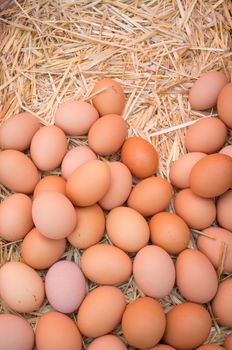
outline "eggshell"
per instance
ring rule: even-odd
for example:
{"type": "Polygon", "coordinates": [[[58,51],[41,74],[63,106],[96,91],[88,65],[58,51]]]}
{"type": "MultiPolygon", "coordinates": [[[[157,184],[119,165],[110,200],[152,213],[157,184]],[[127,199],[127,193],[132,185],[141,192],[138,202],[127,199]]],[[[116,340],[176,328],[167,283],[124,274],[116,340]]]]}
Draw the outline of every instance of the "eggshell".
{"type": "Polygon", "coordinates": [[[150,234],[149,227],[146,221],[140,213],[133,209],[126,207],[118,207],[111,210],[108,215],[106,221],[106,229],[108,236],[114,245],[128,252],[137,252],[148,243],[149,238],[150,234]]]}
{"type": "Polygon", "coordinates": [[[124,143],[121,152],[121,160],[129,169],[133,175],[141,179],[149,177],[153,175],[157,171],[158,167],[158,155],[156,150],[153,145],[144,139],[140,137],[129,137],[124,143]]]}
{"type": "Polygon", "coordinates": [[[176,283],[179,290],[182,296],[186,299],[190,301],[203,304],[208,302],[213,299],[216,293],[218,286],[218,281],[216,272],[212,264],[204,254],[197,250],[190,249],[186,249],[179,254],[176,261],[176,283]]]}
{"type": "Polygon", "coordinates": [[[220,92],[217,102],[217,109],[219,116],[220,119],[230,128],[232,128],[232,115],[231,117],[232,102],[231,98],[232,94],[232,83],[227,83],[220,92]]]}
{"type": "Polygon", "coordinates": [[[226,350],[231,350],[232,348],[232,333],[228,334],[230,335],[227,335],[224,341],[223,346],[226,350]]]}
{"type": "Polygon", "coordinates": [[[214,344],[207,344],[203,345],[197,348],[196,350],[223,350],[224,348],[218,345],[214,344]]]}
{"type": "Polygon", "coordinates": [[[32,202],[30,198],[24,194],[17,193],[7,197],[1,202],[0,207],[0,237],[8,241],[14,241],[22,239],[29,232],[33,226],[32,215],[32,202]]]}
{"type": "Polygon", "coordinates": [[[54,309],[60,312],[65,313],[71,313],[75,311],[79,306],[84,298],[86,291],[86,283],[85,278],[78,266],[78,265],[70,261],[63,260],[59,261],[50,267],[46,275],[45,280],[45,289],[48,300],[54,309]]]}
{"type": "Polygon", "coordinates": [[[170,181],[173,185],[177,187],[182,189],[187,188],[190,186],[189,179],[191,171],[193,167],[199,160],[203,158],[207,154],[200,152],[189,152],[191,153],[184,154],[179,157],[176,161],[171,164],[169,175],[170,181]]]}
{"type": "Polygon", "coordinates": [[[67,237],[74,229],[76,225],[76,215],[75,210],[72,204],[67,197],[65,197],[62,193],[56,192],[43,192],[36,196],[33,202],[32,209],[32,215],[34,223],[36,227],[45,237],[53,239],[61,239],[67,237]]]}
{"type": "Polygon", "coordinates": [[[158,344],[157,346],[147,349],[148,350],[174,350],[176,349],[168,345],[164,344],[158,344]]]}
{"type": "Polygon", "coordinates": [[[189,93],[189,101],[192,109],[203,110],[214,107],[216,105],[218,96],[223,88],[228,82],[226,75],[222,72],[214,71],[209,71],[200,76],[193,85],[189,93]]]}
{"type": "Polygon", "coordinates": [[[0,129],[0,148],[5,149],[12,149],[20,151],[23,151],[30,147],[30,144],[33,136],[40,127],[39,121],[36,117],[31,114],[26,112],[22,112],[8,119],[1,124],[0,129]]]}
{"type": "Polygon", "coordinates": [[[0,183],[12,191],[17,192],[28,194],[32,193],[36,185],[39,180],[39,174],[37,169],[31,160],[23,153],[16,150],[7,150],[0,152],[0,183]]]}
{"type": "Polygon", "coordinates": [[[86,277],[91,281],[100,284],[115,285],[120,284],[128,280],[132,272],[132,263],[128,255],[120,249],[111,245],[107,244],[96,244],[84,251],[83,256],[82,254],[80,265],[81,269],[86,277]]]}
{"type": "Polygon", "coordinates": [[[110,170],[111,175],[110,186],[107,192],[103,198],[98,202],[102,207],[107,210],[111,210],[111,209],[122,205],[127,199],[131,191],[132,187],[132,176],[129,170],[123,163],[116,161],[108,163],[110,170]]]}
{"type": "Polygon", "coordinates": [[[102,199],[107,192],[109,188],[110,184],[110,169],[107,163],[103,161],[99,160],[92,160],[78,167],[71,175],[67,180],[66,189],[67,195],[75,206],[90,206],[102,199]]]}
{"type": "Polygon", "coordinates": [[[212,323],[211,318],[207,310],[202,306],[198,304],[188,302],[180,304],[172,308],[166,315],[166,329],[164,334],[163,341],[169,345],[181,350],[187,350],[194,349],[201,345],[205,342],[209,335],[212,323]]]}
{"type": "Polygon", "coordinates": [[[117,288],[113,286],[100,286],[89,292],[79,308],[77,316],[77,325],[80,330],[82,334],[88,337],[99,337],[108,333],[112,331],[120,322],[124,311],[126,306],[125,300],[123,295],[121,291],[117,288]]]}
{"type": "Polygon", "coordinates": [[[204,234],[208,236],[199,235],[197,242],[198,249],[204,254],[205,254],[214,266],[218,268],[220,264],[220,256],[222,252],[223,244],[226,244],[227,248],[224,264],[224,272],[232,273],[232,235],[230,231],[223,229],[219,227],[210,227],[202,231],[203,235],[204,234]],[[211,239],[206,236],[213,237],[211,239]]]}
{"type": "Polygon", "coordinates": [[[166,251],[159,247],[154,245],[150,245],[141,249],[137,254],[134,259],[133,266],[133,273],[135,281],[139,289],[146,295],[155,298],[162,298],[170,294],[175,282],[175,268],[173,262],[171,258],[166,251]]]}
{"type": "Polygon", "coordinates": [[[93,151],[87,146],[77,146],[68,151],[63,159],[61,166],[61,172],[64,179],[67,180],[76,168],[77,168],[81,165],[91,160],[97,159],[97,157],[93,151]]]}
{"type": "Polygon", "coordinates": [[[192,228],[200,230],[209,227],[213,223],[216,218],[216,208],[215,204],[213,200],[209,198],[204,198],[200,197],[193,193],[191,189],[184,189],[176,194],[174,202],[175,212],[192,228]]]}
{"type": "Polygon", "coordinates": [[[34,190],[33,197],[35,198],[39,193],[47,191],[59,192],[65,195],[66,185],[66,181],[62,178],[58,176],[52,175],[48,176],[46,176],[41,179],[37,184],[34,190]]]}
{"type": "Polygon", "coordinates": [[[229,145],[225,146],[225,147],[221,149],[219,153],[221,153],[229,156],[232,157],[232,145],[229,145]]]}
{"type": "Polygon", "coordinates": [[[212,309],[214,316],[216,319],[218,324],[222,326],[228,327],[232,328],[232,300],[231,296],[232,292],[232,278],[228,278],[220,283],[218,289],[217,293],[215,297],[212,302],[212,309]]]}
{"type": "Polygon", "coordinates": [[[125,103],[125,95],[122,88],[120,84],[114,80],[110,79],[105,79],[98,81],[95,85],[93,89],[92,94],[96,94],[92,99],[93,105],[98,111],[101,116],[103,115],[112,114],[110,113],[121,115],[124,109],[125,103]]]}
{"type": "Polygon", "coordinates": [[[102,117],[95,122],[91,127],[88,134],[88,142],[91,149],[98,154],[102,156],[110,155],[118,152],[126,138],[128,132],[127,128],[127,124],[125,120],[121,118],[121,116],[114,114],[109,114],[102,117]]]}
{"type": "Polygon", "coordinates": [[[52,311],[43,314],[39,319],[37,324],[35,333],[36,345],[36,350],[52,350],[56,349],[63,350],[82,350],[82,341],[80,333],[75,324],[69,317],[61,313],[52,311]]]}
{"type": "Polygon", "coordinates": [[[95,339],[87,346],[87,350],[127,350],[127,348],[126,346],[121,340],[118,336],[113,335],[109,334],[95,339]]]}
{"type": "Polygon", "coordinates": [[[219,225],[228,230],[232,231],[232,217],[231,213],[232,203],[232,190],[229,190],[219,197],[217,201],[217,218],[219,225]]]}
{"type": "Polygon", "coordinates": [[[209,118],[204,118],[199,120],[195,123],[190,126],[187,130],[185,138],[185,145],[189,153],[190,152],[197,152],[212,153],[217,151],[225,144],[227,136],[227,129],[224,123],[220,119],[211,117],[209,118]]]}
{"type": "Polygon", "coordinates": [[[79,249],[84,249],[89,247],[97,243],[102,239],[105,229],[105,217],[103,211],[99,205],[95,204],[96,205],[80,208],[82,207],[75,208],[77,220],[77,224],[74,230],[67,238],[70,243],[75,247],[79,249]]]}
{"type": "Polygon", "coordinates": [[[151,298],[147,297],[143,297],[135,300],[130,303],[127,307],[123,315],[122,322],[122,331],[125,338],[127,342],[135,348],[142,349],[156,345],[160,340],[164,334],[165,326],[166,322],[164,313],[162,308],[160,304],[155,300],[151,298]]]}
{"type": "Polygon", "coordinates": [[[34,333],[32,328],[28,322],[23,318],[16,315],[8,314],[0,314],[0,340],[1,338],[0,346],[0,350],[32,350],[34,345],[34,333]]]}
{"type": "Polygon", "coordinates": [[[43,302],[44,298],[44,287],[43,282],[40,276],[30,267],[20,262],[8,262],[3,265],[0,270],[0,296],[5,303],[14,311],[23,313],[26,312],[31,312],[39,309],[43,302]]]}
{"type": "Polygon", "coordinates": [[[160,212],[152,217],[149,223],[151,234],[151,239],[152,243],[164,249],[168,253],[173,255],[178,254],[187,247],[190,240],[190,233],[189,229],[187,225],[182,218],[173,213],[167,212],[160,212]]]}
{"type": "Polygon", "coordinates": [[[55,125],[62,129],[67,135],[74,136],[79,136],[87,134],[91,126],[99,117],[99,115],[97,111],[91,104],[84,101],[79,101],[71,100],[59,105],[57,109],[54,117],[55,125]]]}
{"type": "Polygon", "coordinates": [[[67,142],[66,137],[64,133],[61,129],[56,126],[44,126],[39,129],[33,137],[31,143],[30,151],[32,160],[40,170],[45,171],[53,170],[57,168],[61,163],[67,151],[67,142]]]}
{"type": "Polygon", "coordinates": [[[167,208],[172,197],[172,187],[168,181],[160,177],[153,176],[139,182],[132,190],[129,196],[127,203],[129,207],[134,209],[141,213],[144,216],[151,216],[167,208]]]}
{"type": "Polygon", "coordinates": [[[229,189],[232,185],[232,160],[229,156],[222,154],[214,154],[208,155],[202,159],[197,162],[192,169],[190,176],[190,187],[193,192],[198,195],[206,198],[210,198],[215,197],[220,195],[229,189]]]}
{"type": "Polygon", "coordinates": [[[25,237],[22,243],[22,257],[25,262],[33,268],[40,270],[49,268],[53,264],[63,255],[65,250],[66,244],[66,239],[61,239],[53,240],[55,239],[50,239],[44,236],[34,227],[25,237]]]}

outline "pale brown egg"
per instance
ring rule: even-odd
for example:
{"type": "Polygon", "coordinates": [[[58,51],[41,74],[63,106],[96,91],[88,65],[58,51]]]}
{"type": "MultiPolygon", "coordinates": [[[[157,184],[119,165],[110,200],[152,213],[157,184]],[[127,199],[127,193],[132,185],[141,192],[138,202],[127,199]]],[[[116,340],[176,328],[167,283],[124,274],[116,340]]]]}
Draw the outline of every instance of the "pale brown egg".
{"type": "Polygon", "coordinates": [[[226,350],[232,350],[232,333],[231,333],[227,335],[224,341],[223,346],[226,350]]]}
{"type": "Polygon", "coordinates": [[[231,296],[232,292],[232,278],[228,278],[228,279],[223,280],[219,285],[217,293],[215,297],[212,302],[212,308],[213,314],[216,319],[218,324],[222,326],[231,328],[232,326],[232,300],[231,296]]]}
{"type": "Polygon", "coordinates": [[[232,206],[232,190],[229,190],[219,197],[217,201],[217,218],[219,225],[226,229],[230,231],[232,231],[232,210],[231,212],[232,206]]]}
{"type": "Polygon", "coordinates": [[[146,350],[176,350],[176,349],[168,345],[164,344],[157,344],[156,346],[148,349],[146,350]]]}
{"type": "Polygon", "coordinates": [[[65,195],[66,189],[66,181],[61,177],[53,175],[49,175],[51,176],[46,176],[41,179],[37,184],[34,190],[33,197],[35,198],[39,193],[48,191],[59,192],[65,195]]]}
{"type": "Polygon", "coordinates": [[[87,350],[127,350],[127,348],[126,346],[118,336],[110,334],[94,339],[87,347],[87,350]]]}
{"type": "Polygon", "coordinates": [[[197,348],[196,350],[223,350],[224,348],[218,345],[214,344],[207,344],[203,345],[197,348]]]}
{"type": "Polygon", "coordinates": [[[219,116],[220,119],[230,128],[232,128],[232,115],[231,117],[232,101],[231,97],[232,95],[232,83],[229,83],[225,85],[221,91],[218,97],[217,104],[217,109],[219,116]]]}
{"type": "Polygon", "coordinates": [[[221,149],[219,153],[221,153],[229,156],[232,157],[232,145],[229,145],[225,146],[225,147],[221,149]]]}

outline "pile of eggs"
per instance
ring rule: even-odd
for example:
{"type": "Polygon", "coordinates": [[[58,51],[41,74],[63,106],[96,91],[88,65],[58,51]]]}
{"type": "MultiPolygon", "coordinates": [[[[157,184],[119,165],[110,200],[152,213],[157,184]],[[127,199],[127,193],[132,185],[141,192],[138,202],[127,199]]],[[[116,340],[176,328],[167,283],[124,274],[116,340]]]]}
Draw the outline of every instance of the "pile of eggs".
{"type": "MultiPolygon", "coordinates": [[[[125,350],[129,346],[136,349],[183,350],[219,350],[224,348],[216,345],[204,345],[210,333],[213,316],[219,325],[232,328],[232,278],[228,276],[232,271],[232,145],[226,146],[229,130],[232,126],[232,87],[223,72],[208,72],[198,79],[190,91],[189,100],[192,109],[204,110],[212,108],[217,104],[219,118],[209,117],[198,120],[187,129],[185,140],[187,152],[170,165],[169,181],[156,174],[159,167],[159,155],[152,144],[140,137],[128,137],[128,127],[126,121],[121,117],[126,101],[122,88],[115,80],[107,79],[97,82],[92,92],[92,104],[82,101],[71,100],[59,105],[54,117],[54,125],[41,126],[38,119],[29,113],[21,113],[6,120],[0,127],[0,181],[9,195],[0,205],[0,235],[3,240],[10,242],[22,241],[20,261],[8,261],[0,267],[0,295],[3,307],[13,312],[0,314],[0,350],[31,350],[35,342],[37,350],[82,350],[82,336],[92,338],[87,350],[125,350]],[[160,300],[169,295],[175,287],[184,299],[165,314],[160,300]],[[139,296],[128,302],[119,287],[131,283],[139,290],[139,296]],[[67,244],[81,254],[79,264],[66,258],[65,252],[67,244]],[[88,145],[78,145],[68,150],[68,136],[77,141],[87,135],[88,145]],[[35,334],[28,322],[22,317],[24,313],[30,313],[37,318],[35,334]],[[113,332],[120,324],[124,341],[113,332]],[[120,151],[120,161],[111,157],[120,151]],[[46,311],[41,314],[37,312],[42,306],[46,311]],[[192,233],[198,238],[190,242],[192,233]],[[170,211],[172,202],[175,212],[170,211]]],[[[228,335],[223,346],[228,350],[232,350],[232,336],[228,335]]]]}

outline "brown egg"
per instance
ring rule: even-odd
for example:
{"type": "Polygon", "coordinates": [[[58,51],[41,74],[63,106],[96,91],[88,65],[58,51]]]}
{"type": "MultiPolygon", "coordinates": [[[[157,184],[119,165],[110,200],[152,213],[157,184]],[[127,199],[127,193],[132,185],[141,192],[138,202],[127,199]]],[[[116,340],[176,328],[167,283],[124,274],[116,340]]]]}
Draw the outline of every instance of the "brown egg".
{"type": "Polygon", "coordinates": [[[151,216],[167,208],[172,197],[172,187],[168,181],[160,177],[153,176],[139,182],[132,190],[130,194],[127,202],[128,206],[136,210],[145,216],[151,216]]]}
{"type": "Polygon", "coordinates": [[[231,98],[232,94],[232,83],[227,83],[221,91],[218,97],[217,104],[217,108],[219,116],[220,119],[230,128],[232,128],[232,118],[231,116],[232,102],[231,98]]]}
{"type": "Polygon", "coordinates": [[[221,149],[219,153],[221,153],[229,156],[232,157],[232,145],[229,145],[225,146],[225,147],[221,149]]]}
{"type": "Polygon", "coordinates": [[[123,343],[119,337],[114,335],[109,334],[95,339],[87,346],[87,350],[127,350],[127,348],[125,344],[123,343]]]}
{"type": "Polygon", "coordinates": [[[232,350],[232,333],[231,333],[228,335],[227,336],[224,341],[223,346],[226,350],[232,350]]]}
{"type": "Polygon", "coordinates": [[[193,192],[198,195],[206,198],[210,198],[215,197],[220,195],[229,189],[232,185],[232,160],[229,156],[222,154],[211,154],[198,161],[193,168],[190,175],[190,187],[193,192]]]}
{"type": "Polygon", "coordinates": [[[66,244],[66,239],[57,239],[59,240],[50,239],[44,236],[34,227],[25,237],[22,243],[22,257],[25,262],[33,268],[40,270],[49,268],[53,264],[63,255],[65,250],[66,244]]]}
{"type": "Polygon", "coordinates": [[[20,151],[23,151],[30,147],[30,144],[33,136],[40,127],[39,121],[36,117],[31,114],[26,112],[22,112],[8,119],[1,124],[0,129],[0,148],[5,149],[12,149],[20,151]]]}
{"type": "Polygon", "coordinates": [[[202,306],[198,304],[187,302],[189,303],[183,303],[176,306],[167,313],[166,318],[166,328],[163,339],[165,343],[174,347],[181,350],[187,350],[194,349],[201,345],[205,342],[209,335],[211,327],[212,321],[210,316],[207,310],[202,306]]]}
{"type": "Polygon", "coordinates": [[[176,214],[168,212],[160,212],[152,217],[149,223],[151,234],[151,239],[152,243],[162,248],[170,254],[174,255],[178,254],[187,247],[190,239],[190,232],[188,227],[184,220],[176,214]]]}
{"type": "Polygon", "coordinates": [[[126,310],[123,315],[122,322],[122,331],[124,336],[126,340],[130,345],[139,349],[142,349],[156,345],[160,340],[164,333],[166,321],[165,320],[165,316],[161,306],[157,301],[151,298],[147,297],[143,297],[137,299],[133,301],[127,306],[126,310]]]}
{"type": "Polygon", "coordinates": [[[228,80],[226,76],[223,72],[213,71],[209,71],[200,76],[193,85],[189,93],[189,101],[192,109],[204,110],[210,108],[214,107],[216,105],[218,96],[222,89],[227,84],[228,80]]]}
{"type": "Polygon", "coordinates": [[[215,297],[212,302],[212,309],[214,316],[216,319],[218,324],[222,326],[228,327],[232,328],[232,297],[231,299],[232,291],[232,278],[228,278],[220,283],[219,286],[217,293],[215,297]]]}
{"type": "Polygon", "coordinates": [[[82,339],[79,331],[72,319],[65,315],[61,313],[53,311],[45,313],[38,318],[35,334],[36,344],[36,350],[53,350],[57,349],[62,350],[82,350],[82,339]]]}
{"type": "Polygon", "coordinates": [[[156,346],[148,349],[146,350],[176,350],[176,349],[168,345],[164,344],[157,344],[156,346]]]}
{"type": "Polygon", "coordinates": [[[35,198],[38,194],[42,192],[49,191],[59,192],[65,195],[66,187],[66,181],[61,177],[53,175],[49,175],[51,176],[46,176],[41,179],[37,184],[34,190],[33,197],[35,198]]]}
{"type": "Polygon", "coordinates": [[[223,350],[224,348],[218,345],[214,344],[205,344],[207,345],[203,345],[197,348],[196,350],[223,350]]]}
{"type": "Polygon", "coordinates": [[[76,227],[72,233],[67,237],[68,241],[75,247],[79,249],[84,249],[89,247],[97,243],[102,239],[105,229],[105,217],[103,211],[99,205],[95,204],[96,205],[80,208],[82,207],[75,208],[76,212],[77,219],[77,223],[76,227]]]}
{"type": "Polygon", "coordinates": [[[24,153],[14,150],[7,150],[0,152],[0,183],[12,191],[19,192],[27,194],[32,193],[36,185],[39,180],[39,174],[37,169],[33,163],[24,153]]]}
{"type": "Polygon", "coordinates": [[[125,103],[125,95],[121,86],[121,85],[114,80],[110,79],[105,79],[98,81],[95,85],[93,89],[92,94],[96,94],[92,99],[93,104],[94,106],[98,111],[100,115],[115,114],[121,115],[124,109],[125,103]],[[103,90],[105,91],[100,91],[103,90]]]}
{"type": "Polygon", "coordinates": [[[109,114],[102,117],[95,122],[91,127],[88,134],[88,142],[91,149],[98,154],[102,156],[110,155],[118,152],[126,138],[128,133],[127,124],[125,120],[121,118],[121,116],[114,114],[109,114]]]}
{"type": "Polygon", "coordinates": [[[153,145],[144,139],[140,137],[129,137],[124,143],[121,152],[121,160],[129,169],[133,175],[139,178],[146,178],[151,176],[157,171],[158,167],[158,155],[153,145]]]}
{"type": "Polygon", "coordinates": [[[209,198],[203,198],[198,196],[191,191],[191,189],[184,189],[176,194],[174,202],[175,212],[192,228],[201,230],[208,227],[213,223],[216,218],[216,208],[215,204],[213,200],[209,198]]]}
{"type": "Polygon", "coordinates": [[[232,203],[232,190],[229,190],[219,197],[217,201],[217,218],[219,225],[228,230],[232,231],[232,217],[231,213],[232,203]]]}
{"type": "Polygon", "coordinates": [[[190,152],[196,152],[213,153],[217,151],[225,144],[227,136],[227,129],[225,125],[221,120],[217,118],[210,117],[208,118],[204,118],[191,125],[187,130],[185,138],[185,145],[189,153],[190,152]]]}
{"type": "Polygon", "coordinates": [[[100,286],[89,292],[79,308],[77,316],[77,325],[81,333],[86,336],[95,338],[106,334],[112,331],[120,322],[124,311],[126,306],[125,300],[123,295],[121,291],[117,288],[113,286],[100,286]]]}

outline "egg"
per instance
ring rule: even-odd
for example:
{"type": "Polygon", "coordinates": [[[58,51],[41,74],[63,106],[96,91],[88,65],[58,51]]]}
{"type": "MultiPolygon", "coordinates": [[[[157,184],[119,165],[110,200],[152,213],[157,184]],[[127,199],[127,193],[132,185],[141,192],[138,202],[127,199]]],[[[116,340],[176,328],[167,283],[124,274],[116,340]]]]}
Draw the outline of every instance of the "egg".
{"type": "Polygon", "coordinates": [[[179,157],[176,161],[171,164],[169,175],[170,181],[172,184],[178,188],[182,189],[187,188],[190,186],[189,179],[191,171],[194,165],[201,159],[206,156],[206,154],[201,152],[189,152],[191,153],[184,154],[179,157]]]}
{"type": "Polygon", "coordinates": [[[14,241],[22,239],[29,232],[33,226],[32,215],[32,201],[26,194],[17,193],[7,197],[1,202],[0,207],[0,237],[8,241],[14,241]]]}
{"type": "Polygon", "coordinates": [[[110,169],[107,163],[103,161],[99,160],[92,160],[78,167],[71,175],[67,180],[66,189],[67,195],[75,206],[90,206],[96,203],[104,197],[108,190],[110,185],[110,169]]]}
{"type": "Polygon", "coordinates": [[[125,344],[123,343],[119,337],[114,335],[109,334],[95,339],[87,346],[87,350],[127,350],[127,348],[125,344]]]}
{"type": "Polygon", "coordinates": [[[176,262],[176,283],[179,290],[182,296],[186,299],[190,301],[203,304],[208,302],[213,299],[216,293],[218,286],[218,281],[216,272],[213,266],[209,260],[204,254],[197,250],[190,249],[186,249],[178,255],[176,262]]]}
{"type": "Polygon", "coordinates": [[[225,147],[221,149],[219,153],[221,153],[229,156],[232,157],[232,145],[229,145],[225,146],[225,147]]]}
{"type": "Polygon", "coordinates": [[[226,350],[231,350],[232,348],[232,333],[231,333],[227,335],[224,341],[223,346],[226,350]]]}
{"type": "Polygon", "coordinates": [[[215,197],[220,195],[229,189],[232,185],[232,160],[229,156],[222,154],[210,154],[200,160],[196,163],[192,169],[190,176],[190,187],[193,192],[198,195],[206,198],[210,198],[215,197]]]}
{"type": "Polygon", "coordinates": [[[114,114],[109,114],[102,117],[95,122],[91,127],[88,134],[88,142],[91,149],[96,153],[102,156],[111,155],[118,152],[126,138],[128,133],[127,128],[127,124],[125,120],[121,118],[121,116],[114,114]]]}
{"type": "Polygon", "coordinates": [[[174,207],[177,214],[192,228],[200,230],[209,227],[213,223],[216,218],[216,207],[213,199],[207,198],[203,198],[198,196],[191,191],[191,189],[184,189],[176,194],[174,201],[174,207]]]}
{"type": "Polygon", "coordinates": [[[125,338],[128,343],[135,348],[142,349],[156,345],[160,340],[164,334],[166,321],[164,313],[162,308],[160,304],[155,300],[151,298],[147,297],[141,297],[131,302],[127,307],[123,315],[122,322],[122,331],[125,338]]]}
{"type": "Polygon", "coordinates": [[[46,176],[41,179],[37,184],[34,190],[33,197],[35,198],[38,194],[42,192],[49,191],[59,192],[65,195],[66,183],[66,181],[62,178],[58,176],[52,175],[48,176],[46,176]]]}
{"type": "Polygon", "coordinates": [[[231,111],[230,113],[232,106],[231,98],[232,94],[232,83],[227,83],[220,92],[217,102],[217,109],[219,116],[220,119],[230,128],[232,128],[232,122],[231,111]]]}
{"type": "Polygon", "coordinates": [[[39,180],[39,174],[37,169],[31,160],[23,153],[16,150],[7,150],[0,152],[0,183],[12,191],[17,192],[28,194],[32,193],[36,185],[39,180]]]}
{"type": "Polygon", "coordinates": [[[93,96],[92,101],[94,106],[98,111],[101,116],[103,115],[112,114],[110,113],[121,115],[123,111],[125,106],[125,102],[126,98],[122,88],[120,84],[114,80],[110,79],[104,79],[97,82],[94,86],[92,93],[93,96]]]}
{"type": "Polygon", "coordinates": [[[124,143],[121,152],[121,160],[129,169],[134,176],[141,179],[149,177],[153,175],[157,171],[158,167],[158,155],[156,150],[153,145],[144,139],[140,137],[129,137],[124,143]]]}
{"type": "Polygon", "coordinates": [[[190,126],[187,130],[185,138],[185,145],[189,153],[190,152],[203,152],[208,154],[213,153],[217,151],[225,144],[227,137],[227,129],[225,125],[221,120],[217,118],[210,117],[208,118],[204,118],[199,120],[190,126]]]}
{"type": "Polygon", "coordinates": [[[44,298],[44,287],[43,282],[41,278],[36,271],[35,271],[30,267],[20,262],[8,262],[3,265],[0,270],[0,296],[3,301],[14,311],[22,313],[31,312],[39,309],[43,302],[44,298]]]}
{"type": "Polygon", "coordinates": [[[118,207],[111,210],[108,215],[106,221],[106,229],[108,236],[114,245],[128,252],[137,252],[148,243],[150,233],[148,224],[142,215],[135,210],[127,207],[118,207]]]}
{"type": "Polygon", "coordinates": [[[175,269],[174,264],[171,258],[166,251],[161,248],[157,246],[152,245],[148,245],[140,250],[137,254],[134,259],[133,266],[133,273],[134,279],[139,289],[146,295],[155,298],[162,298],[170,294],[175,282],[175,269]]]}
{"type": "Polygon", "coordinates": [[[76,213],[74,208],[72,204],[67,197],[65,197],[62,193],[56,192],[43,192],[36,196],[33,202],[32,209],[32,215],[34,223],[36,227],[45,237],[53,239],[61,239],[67,237],[74,229],[76,225],[76,213]]]}
{"type": "Polygon", "coordinates": [[[190,232],[188,227],[184,220],[176,214],[169,212],[160,212],[152,217],[149,223],[150,230],[151,234],[151,239],[152,243],[162,248],[167,252],[172,255],[178,254],[187,247],[190,240],[190,232]]]}
{"type": "Polygon", "coordinates": [[[231,232],[222,228],[218,227],[210,227],[202,231],[203,235],[199,235],[197,242],[198,249],[204,254],[206,255],[213,265],[217,268],[221,265],[221,256],[223,249],[223,245],[226,244],[226,254],[223,268],[224,272],[232,273],[232,237],[231,232]]]}
{"type": "Polygon", "coordinates": [[[74,230],[67,238],[70,243],[75,247],[79,249],[84,249],[89,247],[99,242],[102,238],[104,234],[105,228],[105,219],[104,212],[98,204],[87,207],[79,207],[75,208],[77,220],[77,224],[74,230]]]}
{"type": "Polygon", "coordinates": [[[66,181],[74,171],[77,168],[81,165],[91,160],[97,159],[97,157],[93,151],[87,146],[77,146],[68,151],[63,159],[61,166],[61,170],[62,176],[66,181]]]}
{"type": "Polygon", "coordinates": [[[148,350],[175,350],[174,348],[168,345],[164,344],[159,344],[154,347],[147,349],[148,350]]]}
{"type": "Polygon", "coordinates": [[[207,345],[203,345],[197,348],[196,350],[223,350],[224,348],[218,345],[214,344],[205,344],[207,345]]]}
{"type": "Polygon", "coordinates": [[[32,350],[34,345],[34,333],[32,328],[28,322],[23,318],[19,316],[11,314],[0,314],[0,340],[1,338],[0,346],[0,350],[32,350]]]}
{"type": "Polygon", "coordinates": [[[132,187],[132,176],[128,168],[122,163],[118,161],[114,161],[108,163],[110,170],[111,177],[109,189],[102,199],[98,203],[106,210],[110,210],[113,208],[120,206],[125,203],[131,191],[132,187]]]}
{"type": "Polygon", "coordinates": [[[187,350],[194,349],[203,344],[209,336],[212,322],[210,315],[206,309],[202,306],[198,304],[189,302],[180,304],[172,308],[166,315],[166,328],[163,339],[164,342],[173,347],[182,350],[187,350]]]}
{"type": "Polygon", "coordinates": [[[61,163],[67,151],[67,142],[66,137],[64,133],[61,129],[56,126],[44,126],[39,129],[32,138],[30,150],[32,160],[39,169],[43,171],[47,171],[56,169],[61,163]]]}
{"type": "Polygon", "coordinates": [[[54,239],[50,239],[41,234],[35,227],[25,237],[22,243],[22,257],[25,263],[31,266],[32,268],[40,270],[47,269],[59,259],[64,254],[66,246],[66,241],[64,238],[55,240],[54,239]]]}
{"type": "Polygon", "coordinates": [[[172,187],[168,181],[160,177],[153,176],[139,182],[132,190],[127,201],[128,207],[132,208],[136,210],[144,216],[151,216],[167,208],[172,197],[172,187]]]}
{"type": "Polygon", "coordinates": [[[74,136],[79,136],[87,134],[91,126],[99,117],[99,115],[97,111],[90,103],[83,101],[70,100],[59,105],[54,115],[55,125],[62,129],[67,135],[74,136]]]}
{"type": "Polygon", "coordinates": [[[11,149],[21,151],[23,151],[30,147],[30,144],[33,136],[40,127],[39,121],[36,117],[31,114],[26,112],[23,112],[18,114],[11,117],[2,123],[0,127],[0,148],[5,149],[11,149]]]}
{"type": "Polygon", "coordinates": [[[219,197],[217,201],[217,219],[220,226],[228,230],[232,231],[232,218],[231,214],[232,202],[232,190],[229,190],[219,197]]]}
{"type": "Polygon", "coordinates": [[[83,273],[89,280],[98,284],[107,285],[117,285],[122,283],[129,279],[132,272],[132,262],[128,255],[120,249],[111,245],[107,244],[96,244],[85,250],[81,258],[80,266],[83,273]]]}
{"type": "Polygon", "coordinates": [[[72,319],[71,320],[68,316],[58,312],[51,311],[43,314],[38,320],[35,333],[36,345],[36,350],[52,350],[56,349],[63,350],[82,350],[82,339],[80,333],[72,319]]]}
{"type": "Polygon", "coordinates": [[[126,306],[125,300],[123,295],[121,291],[117,288],[113,286],[100,286],[89,292],[79,308],[77,315],[77,325],[81,333],[86,336],[96,338],[105,335],[113,330],[120,322],[124,311],[126,306]]]}
{"type": "Polygon", "coordinates": [[[213,314],[216,319],[218,324],[225,327],[232,327],[232,301],[231,297],[232,291],[232,278],[228,278],[228,279],[222,281],[219,285],[219,287],[216,295],[212,302],[212,308],[213,314]]]}

